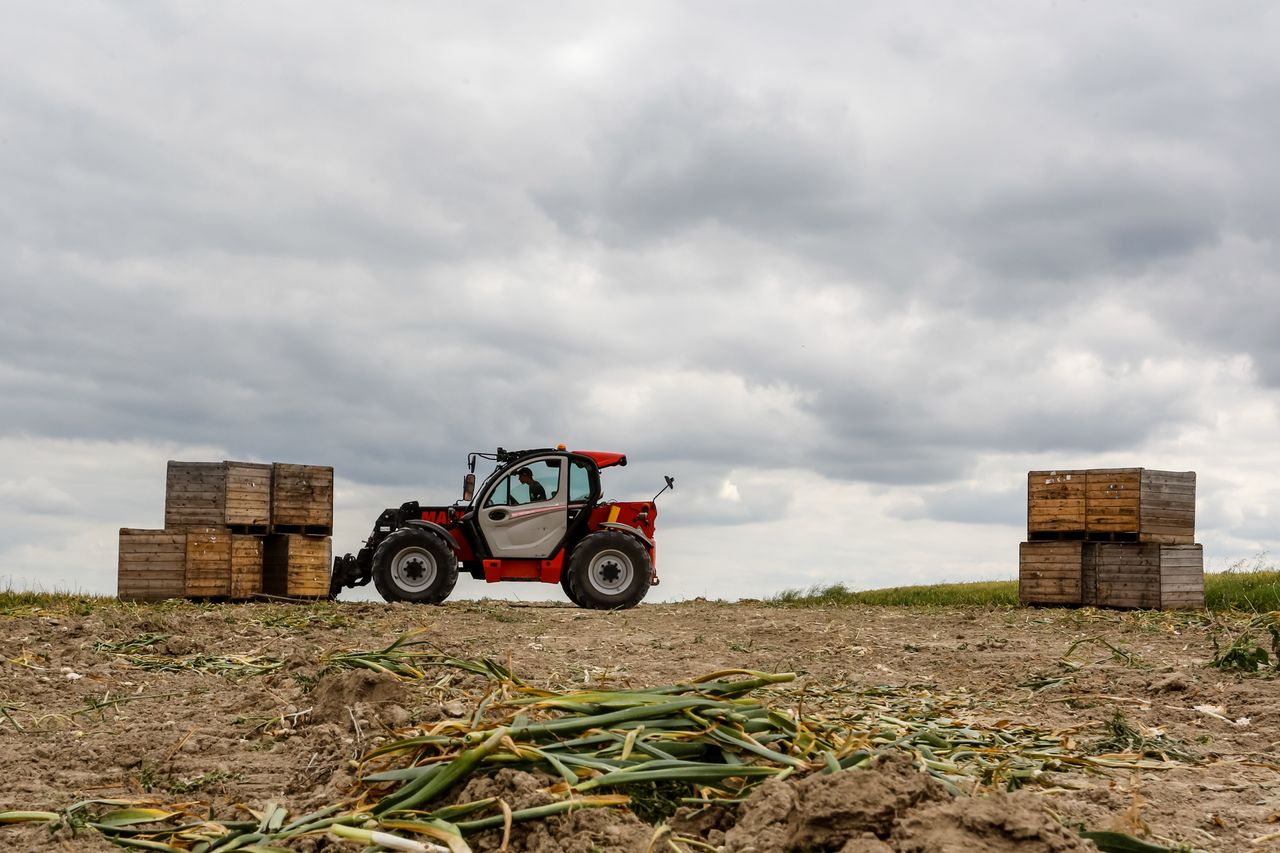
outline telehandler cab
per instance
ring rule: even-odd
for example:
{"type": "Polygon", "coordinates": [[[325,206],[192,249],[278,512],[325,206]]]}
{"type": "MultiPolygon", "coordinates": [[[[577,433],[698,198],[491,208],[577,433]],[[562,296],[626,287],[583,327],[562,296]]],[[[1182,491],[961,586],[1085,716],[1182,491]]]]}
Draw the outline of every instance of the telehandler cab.
{"type": "Polygon", "coordinates": [[[568,450],[562,445],[556,448],[469,454],[462,499],[451,506],[421,506],[416,500],[382,512],[363,548],[334,560],[330,592],[332,598],[344,588],[373,583],[384,600],[440,604],[451,594],[461,570],[484,582],[515,581],[559,583],[570,600],[583,608],[604,609],[631,608],[641,601],[650,587],[658,584],[654,532],[657,497],[675,485],[672,477],[652,500],[639,502],[603,501],[599,470],[628,464],[624,453],[568,450]],[[496,467],[476,490],[475,472],[477,459],[494,460],[496,467]]]}

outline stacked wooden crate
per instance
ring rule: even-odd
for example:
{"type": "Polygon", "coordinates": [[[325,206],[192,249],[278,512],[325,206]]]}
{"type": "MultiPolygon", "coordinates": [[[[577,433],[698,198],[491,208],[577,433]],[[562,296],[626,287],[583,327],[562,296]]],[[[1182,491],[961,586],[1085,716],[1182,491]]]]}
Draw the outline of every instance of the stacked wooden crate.
{"type": "Polygon", "coordinates": [[[328,596],[332,561],[333,490],[334,474],[333,467],[276,463],[272,467],[271,514],[272,534],[266,538],[263,556],[263,592],[269,595],[307,598],[328,596]]]}
{"type": "Polygon", "coordinates": [[[185,593],[186,535],[184,531],[122,528],[119,534],[118,597],[125,600],[150,601],[182,597],[185,593]]]}
{"type": "Polygon", "coordinates": [[[272,532],[328,536],[332,534],[333,471],[331,467],[275,463],[272,467],[270,509],[272,532]]]}
{"type": "Polygon", "coordinates": [[[293,597],[317,597],[327,595],[329,591],[332,560],[331,537],[291,533],[281,533],[268,536],[263,554],[262,589],[267,595],[293,597]]]}
{"type": "Polygon", "coordinates": [[[263,463],[225,462],[182,462],[170,461],[167,466],[165,512],[165,528],[182,529],[201,527],[215,528],[224,527],[243,533],[266,534],[270,525],[272,465],[263,463]]]}
{"type": "Polygon", "coordinates": [[[120,598],[143,601],[177,597],[245,599],[261,594],[300,598],[328,596],[332,529],[333,475],[332,467],[234,462],[170,462],[167,470],[164,530],[121,529],[120,534],[118,593],[120,598]]]}
{"type": "Polygon", "coordinates": [[[1188,609],[1203,607],[1203,548],[1195,542],[1195,472],[1175,472],[1136,468],[1057,471],[1030,471],[1028,475],[1028,540],[1020,546],[1019,592],[1022,603],[1065,606],[1082,605],[1131,608],[1188,609]]]}

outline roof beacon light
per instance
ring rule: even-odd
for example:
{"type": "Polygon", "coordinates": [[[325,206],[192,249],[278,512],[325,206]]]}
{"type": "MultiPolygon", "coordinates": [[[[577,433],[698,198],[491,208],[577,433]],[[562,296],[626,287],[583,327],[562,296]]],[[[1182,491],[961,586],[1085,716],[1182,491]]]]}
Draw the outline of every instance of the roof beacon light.
{"type": "Polygon", "coordinates": [[[560,451],[562,451],[566,450],[566,445],[562,443],[558,444],[556,449],[560,451]]]}

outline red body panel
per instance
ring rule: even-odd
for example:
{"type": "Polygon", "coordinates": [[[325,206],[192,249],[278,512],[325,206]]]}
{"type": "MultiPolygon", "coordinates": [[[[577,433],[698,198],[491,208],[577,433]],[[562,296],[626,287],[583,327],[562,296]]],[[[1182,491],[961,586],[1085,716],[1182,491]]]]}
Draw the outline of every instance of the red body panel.
{"type": "Polygon", "coordinates": [[[578,450],[573,453],[591,458],[594,461],[598,468],[602,469],[620,464],[626,465],[626,455],[622,453],[598,451],[584,451],[578,450]]]}
{"type": "MultiPolygon", "coordinates": [[[[653,541],[657,510],[656,505],[649,502],[615,502],[596,505],[588,520],[588,533],[604,529],[607,523],[617,523],[636,529],[648,539],[647,547],[656,578],[656,550],[653,541]]],[[[533,581],[547,583],[559,583],[565,562],[565,552],[562,548],[547,559],[486,559],[482,561],[485,581],[491,583],[507,580],[533,581]]],[[[458,523],[449,520],[449,507],[422,507],[421,519],[444,527],[457,546],[457,557],[460,562],[472,562],[479,559],[458,523]]],[[[621,457],[622,454],[603,454],[599,456],[621,457]]],[[[597,460],[598,465],[605,467],[604,463],[597,460]]]]}
{"type": "Polygon", "coordinates": [[[548,583],[558,583],[563,568],[564,550],[562,549],[547,560],[529,559],[488,559],[483,561],[485,581],[489,583],[512,580],[533,581],[548,583]]]}
{"type": "Polygon", "coordinates": [[[449,507],[421,507],[421,519],[430,522],[437,524],[446,529],[457,547],[457,557],[459,561],[475,560],[476,556],[470,543],[463,533],[460,525],[449,520],[449,507]]]}
{"type": "Polygon", "coordinates": [[[609,522],[619,523],[635,528],[651,540],[653,539],[657,510],[655,505],[647,502],[615,502],[598,505],[592,510],[588,525],[591,531],[602,529],[602,524],[609,522]],[[648,517],[642,519],[642,513],[648,517]]]}

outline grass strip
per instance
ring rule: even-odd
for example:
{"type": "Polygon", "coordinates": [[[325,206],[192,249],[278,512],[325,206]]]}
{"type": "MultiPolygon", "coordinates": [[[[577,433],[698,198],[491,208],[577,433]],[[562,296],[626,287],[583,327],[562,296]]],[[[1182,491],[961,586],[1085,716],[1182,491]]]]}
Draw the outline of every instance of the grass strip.
{"type": "MultiPolygon", "coordinates": [[[[907,586],[868,590],[852,590],[841,583],[786,590],[768,599],[767,604],[783,607],[850,607],[854,606],[1014,608],[1020,606],[1017,580],[907,586]]],[[[1240,564],[1225,571],[1204,573],[1205,608],[1210,611],[1257,613],[1280,610],[1280,571],[1273,566],[1264,566],[1260,556],[1248,569],[1240,564]]]]}

